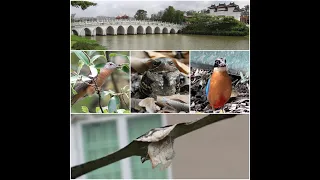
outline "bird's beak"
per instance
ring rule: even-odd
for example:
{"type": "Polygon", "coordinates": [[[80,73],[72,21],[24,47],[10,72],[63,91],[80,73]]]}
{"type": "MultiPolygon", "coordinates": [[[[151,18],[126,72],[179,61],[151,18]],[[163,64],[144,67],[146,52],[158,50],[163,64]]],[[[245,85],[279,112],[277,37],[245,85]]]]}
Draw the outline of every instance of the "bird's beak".
{"type": "Polygon", "coordinates": [[[122,66],[122,64],[118,64],[116,68],[121,68],[122,66]]]}

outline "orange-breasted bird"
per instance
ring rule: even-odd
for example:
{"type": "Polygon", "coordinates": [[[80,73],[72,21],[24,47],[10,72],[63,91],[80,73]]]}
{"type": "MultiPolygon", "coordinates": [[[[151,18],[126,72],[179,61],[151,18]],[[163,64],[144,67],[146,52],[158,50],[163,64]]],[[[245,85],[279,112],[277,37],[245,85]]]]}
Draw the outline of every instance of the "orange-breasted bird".
{"type": "Polygon", "coordinates": [[[231,95],[232,89],[232,82],[230,77],[227,72],[226,62],[226,58],[216,58],[211,78],[210,77],[206,86],[206,95],[209,102],[213,110],[221,108],[223,108],[225,104],[229,99],[231,95]]]}
{"type": "Polygon", "coordinates": [[[118,65],[112,62],[107,62],[104,67],[100,69],[100,73],[97,76],[90,80],[88,80],[84,82],[76,83],[74,86],[74,90],[78,93],[71,97],[71,105],[75,104],[78,100],[88,95],[91,95],[95,93],[96,89],[96,84],[97,86],[97,88],[102,88],[101,87],[109,76],[116,68],[121,67],[121,65],[118,65]]]}

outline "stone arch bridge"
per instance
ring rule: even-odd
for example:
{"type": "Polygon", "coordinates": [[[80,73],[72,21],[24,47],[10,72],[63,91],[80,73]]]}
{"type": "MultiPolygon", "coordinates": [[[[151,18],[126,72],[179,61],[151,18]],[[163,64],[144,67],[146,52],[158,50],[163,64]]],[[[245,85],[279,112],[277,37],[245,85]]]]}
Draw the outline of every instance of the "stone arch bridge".
{"type": "Polygon", "coordinates": [[[72,32],[70,33],[79,36],[86,36],[107,35],[125,35],[148,34],[175,34],[180,33],[184,25],[154,21],[141,21],[133,20],[135,21],[125,20],[113,20],[115,21],[92,22],[80,22],[72,23],[71,28],[72,32]]]}

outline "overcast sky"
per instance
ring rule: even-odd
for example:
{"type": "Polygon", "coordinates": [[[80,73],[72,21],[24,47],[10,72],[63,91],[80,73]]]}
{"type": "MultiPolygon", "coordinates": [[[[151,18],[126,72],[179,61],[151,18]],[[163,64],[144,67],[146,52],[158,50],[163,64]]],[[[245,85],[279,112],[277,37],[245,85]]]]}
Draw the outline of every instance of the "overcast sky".
{"type": "MultiPolygon", "coordinates": [[[[71,13],[76,13],[75,17],[88,17],[105,16],[114,17],[120,15],[126,14],[131,17],[133,17],[138,9],[142,9],[147,11],[148,16],[149,18],[151,14],[159,12],[161,10],[163,10],[169,6],[173,6],[177,10],[185,11],[190,10],[194,10],[199,11],[203,9],[207,9],[211,4],[225,3],[229,4],[230,1],[166,1],[168,0],[162,1],[149,1],[143,0],[145,1],[91,1],[97,3],[97,6],[92,6],[84,10],[70,6],[71,10],[71,13]]],[[[249,1],[233,1],[241,8],[249,4],[249,1]]]]}

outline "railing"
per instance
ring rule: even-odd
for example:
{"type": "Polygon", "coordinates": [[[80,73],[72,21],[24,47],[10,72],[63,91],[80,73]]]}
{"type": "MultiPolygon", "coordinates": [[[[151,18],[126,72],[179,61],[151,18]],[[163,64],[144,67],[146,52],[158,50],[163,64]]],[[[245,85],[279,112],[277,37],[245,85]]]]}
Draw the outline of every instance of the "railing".
{"type": "Polygon", "coordinates": [[[108,20],[104,21],[94,21],[78,22],[74,22],[70,25],[74,28],[79,27],[95,26],[104,25],[148,25],[163,26],[177,28],[182,28],[185,26],[183,25],[182,25],[170,23],[158,21],[147,21],[129,20],[108,20]]]}

